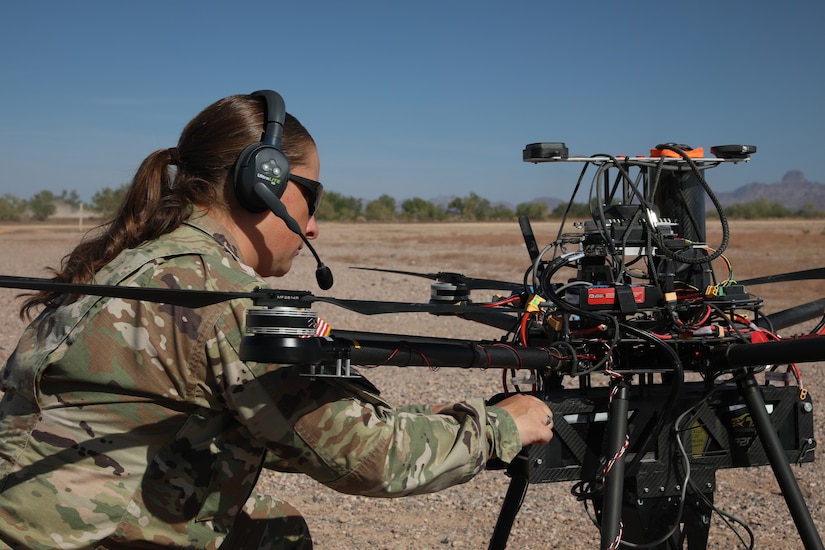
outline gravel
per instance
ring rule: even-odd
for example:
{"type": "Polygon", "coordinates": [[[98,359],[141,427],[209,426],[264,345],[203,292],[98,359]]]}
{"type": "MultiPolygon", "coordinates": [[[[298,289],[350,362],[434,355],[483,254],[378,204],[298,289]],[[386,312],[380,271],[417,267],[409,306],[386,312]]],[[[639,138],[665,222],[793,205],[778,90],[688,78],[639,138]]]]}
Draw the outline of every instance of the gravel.
{"type": "MultiPolygon", "coordinates": [[[[420,272],[463,271],[466,275],[519,281],[526,266],[526,255],[516,224],[415,225],[327,225],[323,226],[317,248],[322,258],[333,270],[337,281],[331,291],[318,291],[314,283],[315,263],[306,251],[296,262],[293,274],[272,284],[342,298],[421,302],[429,299],[429,280],[421,277],[348,269],[353,266],[374,267],[420,272]]],[[[396,499],[374,499],[338,494],[304,476],[264,472],[257,489],[277,495],[295,505],[306,516],[318,548],[402,549],[487,548],[510,479],[501,471],[487,471],[466,484],[434,494],[396,499]]],[[[803,547],[770,467],[764,466],[717,471],[716,506],[746,522],[754,532],[756,548],[783,549],[803,547]]],[[[582,505],[570,492],[572,482],[530,485],[510,535],[508,548],[599,548],[599,534],[582,505]]],[[[379,367],[365,373],[380,387],[389,401],[398,405],[491,396],[500,391],[500,372],[478,370],[379,367]]],[[[3,275],[46,276],[43,266],[56,265],[82,234],[75,228],[0,226],[3,275]]],[[[482,340],[501,337],[499,331],[457,319],[418,314],[363,316],[321,303],[315,310],[335,328],[393,333],[431,335],[482,340]]],[[[825,533],[825,493],[822,489],[825,470],[821,461],[792,467],[818,530],[825,533]]],[[[24,326],[17,316],[19,291],[0,289],[0,358],[4,363],[24,326]]],[[[714,514],[707,549],[743,548],[736,535],[714,514]]],[[[808,253],[801,252],[797,269],[822,266],[823,233],[808,229],[808,253]]],[[[814,397],[815,438],[822,441],[822,415],[816,401],[820,383],[816,376],[822,364],[803,365],[807,386],[814,397]]],[[[776,292],[776,311],[807,299],[822,297],[825,287],[820,283],[805,290],[811,297],[776,292]]],[[[760,272],[747,272],[748,277],[777,272],[791,260],[776,257],[776,265],[759,265],[760,272]]],[[[556,234],[553,226],[538,225],[535,233],[546,238],[556,234]]],[[[744,259],[756,245],[750,242],[739,248],[744,259]]],[[[775,249],[755,255],[763,261],[775,249]]],[[[482,293],[477,300],[490,299],[482,293]]]]}

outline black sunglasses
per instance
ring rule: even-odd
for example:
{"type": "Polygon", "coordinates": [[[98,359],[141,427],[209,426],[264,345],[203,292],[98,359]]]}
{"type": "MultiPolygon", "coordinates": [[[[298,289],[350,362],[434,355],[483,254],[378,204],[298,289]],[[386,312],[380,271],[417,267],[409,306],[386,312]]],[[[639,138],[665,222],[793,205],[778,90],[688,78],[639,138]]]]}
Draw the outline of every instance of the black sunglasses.
{"type": "Polygon", "coordinates": [[[320,182],[292,174],[289,175],[289,180],[300,186],[307,193],[304,193],[307,200],[309,211],[309,216],[314,215],[321,201],[323,194],[323,186],[320,182]]]}

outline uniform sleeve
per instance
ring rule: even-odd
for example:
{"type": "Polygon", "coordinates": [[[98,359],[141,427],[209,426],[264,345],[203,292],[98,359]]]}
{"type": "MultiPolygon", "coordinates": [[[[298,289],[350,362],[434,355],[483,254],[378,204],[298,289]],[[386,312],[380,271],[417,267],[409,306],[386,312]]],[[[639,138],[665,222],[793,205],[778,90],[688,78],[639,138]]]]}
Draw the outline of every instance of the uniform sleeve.
{"type": "Polygon", "coordinates": [[[278,469],[304,473],[340,492],[370,496],[391,497],[432,492],[465,482],[484,469],[486,462],[494,457],[509,463],[521,449],[520,439],[513,418],[501,408],[485,406],[482,399],[468,400],[445,407],[437,414],[432,414],[426,406],[395,410],[381,398],[378,391],[365,378],[348,380],[309,377],[307,367],[272,363],[245,363],[239,359],[239,338],[221,331],[219,323],[215,339],[207,351],[220,372],[217,376],[229,408],[254,437],[263,442],[278,469]]]}

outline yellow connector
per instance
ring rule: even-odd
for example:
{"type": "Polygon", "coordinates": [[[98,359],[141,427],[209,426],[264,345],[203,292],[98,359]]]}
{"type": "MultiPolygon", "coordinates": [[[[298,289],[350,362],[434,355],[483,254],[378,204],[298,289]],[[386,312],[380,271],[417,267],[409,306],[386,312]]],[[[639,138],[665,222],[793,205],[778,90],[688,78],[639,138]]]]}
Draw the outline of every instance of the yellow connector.
{"type": "Polygon", "coordinates": [[[561,318],[556,316],[551,316],[546,319],[545,324],[555,331],[559,331],[562,329],[563,323],[561,318]]]}
{"type": "Polygon", "coordinates": [[[537,294],[527,303],[526,309],[528,312],[535,313],[540,310],[540,306],[545,300],[544,298],[537,294]]]}

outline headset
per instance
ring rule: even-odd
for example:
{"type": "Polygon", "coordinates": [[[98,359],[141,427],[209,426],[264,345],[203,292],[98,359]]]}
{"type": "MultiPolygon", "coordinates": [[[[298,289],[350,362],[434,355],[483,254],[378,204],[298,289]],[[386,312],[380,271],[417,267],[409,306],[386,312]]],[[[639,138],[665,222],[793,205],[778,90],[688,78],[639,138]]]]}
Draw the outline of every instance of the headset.
{"type": "Polygon", "coordinates": [[[234,190],[239,204],[248,211],[255,213],[270,211],[282,220],[290,230],[299,236],[317,261],[316,279],[320,288],[327,290],[333,286],[333,276],[329,267],[325,266],[314,248],[304,234],[299,225],[290,215],[281,200],[290,179],[289,160],[279,148],[283,134],[286,115],[285,102],[279,94],[270,90],[259,90],[250,95],[263,97],[265,106],[265,126],[260,142],[252,144],[244,148],[233,168],[234,190]]]}
{"type": "Polygon", "coordinates": [[[256,186],[259,182],[265,184],[277,200],[281,198],[287,186],[290,175],[289,161],[280,148],[281,139],[283,135],[286,115],[285,102],[278,93],[270,90],[259,90],[250,95],[263,97],[265,108],[265,126],[260,142],[249,145],[240,154],[233,168],[234,190],[240,205],[251,212],[259,213],[269,209],[268,205],[256,190],[256,186]]]}

